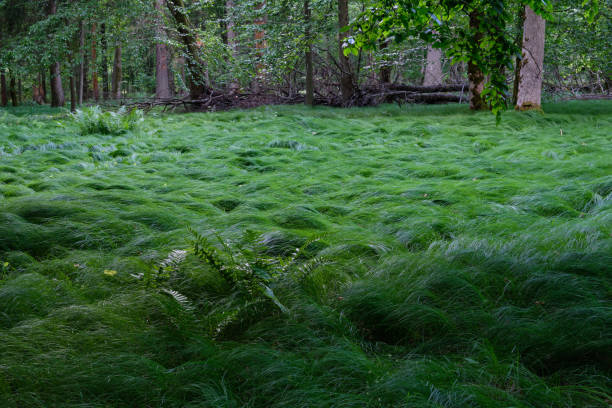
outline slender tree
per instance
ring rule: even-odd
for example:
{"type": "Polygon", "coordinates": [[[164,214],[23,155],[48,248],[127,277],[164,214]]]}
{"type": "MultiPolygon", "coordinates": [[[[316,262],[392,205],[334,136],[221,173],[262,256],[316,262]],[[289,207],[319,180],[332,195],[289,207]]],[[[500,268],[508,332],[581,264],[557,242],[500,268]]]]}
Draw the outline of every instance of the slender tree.
{"type": "Polygon", "coordinates": [[[99,99],[99,85],[97,71],[97,49],[96,32],[97,30],[96,23],[93,23],[91,31],[92,35],[91,54],[92,79],[92,85],[93,97],[97,102],[99,99]]]}
{"type": "Polygon", "coordinates": [[[6,79],[6,75],[4,69],[0,68],[0,102],[1,106],[6,107],[8,104],[8,96],[6,79]]]}
{"type": "Polygon", "coordinates": [[[311,31],[311,9],[309,0],[305,0],[304,3],[305,36],[306,45],[305,58],[305,69],[306,73],[305,84],[305,104],[311,106],[314,104],[314,89],[313,66],[312,38],[311,31]]]}
{"type": "Polygon", "coordinates": [[[338,0],[338,26],[339,30],[338,34],[339,50],[340,85],[342,101],[343,105],[347,106],[351,104],[355,91],[355,86],[356,82],[352,70],[349,58],[344,53],[344,44],[348,34],[345,30],[349,23],[349,15],[348,0],[338,0]]]}
{"type": "MultiPolygon", "coordinates": [[[[231,51],[232,57],[237,60],[238,56],[238,50],[236,38],[234,14],[233,11],[235,5],[233,0],[226,0],[225,6],[227,19],[226,28],[227,32],[226,36],[227,40],[227,44],[231,51]]],[[[239,84],[236,79],[232,79],[229,86],[231,94],[237,92],[239,88],[239,84]]]]}
{"type": "Polygon", "coordinates": [[[533,11],[529,6],[525,6],[525,15],[522,42],[522,58],[518,66],[518,85],[516,103],[516,110],[537,110],[541,109],[541,95],[543,76],[543,70],[545,38],[545,20],[533,11]]]}
{"type": "MultiPolygon", "coordinates": [[[[50,67],[51,100],[51,107],[57,107],[64,106],[65,100],[61,77],[61,66],[59,62],[53,62],[50,67]]],[[[49,0],[47,13],[49,16],[57,14],[57,5],[56,0],[49,0]]]]}
{"type": "Polygon", "coordinates": [[[106,33],[106,24],[102,22],[100,31],[101,41],[101,65],[102,87],[102,96],[105,101],[108,98],[110,93],[109,87],[108,66],[108,41],[106,33]]]}
{"type": "Polygon", "coordinates": [[[156,98],[161,99],[171,98],[172,94],[169,81],[170,77],[169,68],[169,54],[167,46],[162,40],[165,39],[165,33],[163,25],[163,17],[162,10],[165,0],[156,0],[155,6],[158,16],[158,21],[156,25],[157,42],[155,46],[156,52],[156,98]]]}
{"type": "Polygon", "coordinates": [[[10,73],[10,78],[9,93],[12,104],[14,107],[18,106],[18,102],[16,84],[15,77],[13,73],[10,73]]]}
{"type": "Polygon", "coordinates": [[[122,70],[122,53],[121,44],[117,44],[115,47],[113,67],[112,80],[112,97],[115,99],[121,99],[121,92],[122,70]]]}
{"type": "Polygon", "coordinates": [[[79,32],[80,36],[79,41],[80,61],[78,69],[79,70],[78,77],[78,104],[82,105],[83,101],[84,87],[86,74],[85,69],[85,63],[86,59],[85,50],[85,32],[83,20],[79,21],[79,32]]]}
{"type": "MultiPolygon", "coordinates": [[[[482,95],[485,84],[485,76],[479,66],[473,59],[468,62],[468,74],[470,97],[470,108],[473,110],[485,110],[488,108],[482,95]]],[[[482,32],[479,29],[482,16],[478,10],[473,10],[469,16],[469,24],[470,28],[474,34],[472,39],[473,43],[473,47],[479,47],[484,36],[482,32]]]]}

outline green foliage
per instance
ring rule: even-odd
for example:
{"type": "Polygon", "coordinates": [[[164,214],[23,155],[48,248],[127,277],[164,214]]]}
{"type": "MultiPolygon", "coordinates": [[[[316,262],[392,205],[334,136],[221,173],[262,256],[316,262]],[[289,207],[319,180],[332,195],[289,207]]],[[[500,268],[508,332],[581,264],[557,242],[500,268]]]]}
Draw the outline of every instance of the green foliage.
{"type": "Polygon", "coordinates": [[[0,260],[11,264],[0,283],[0,405],[8,407],[127,407],[142,406],[267,407],[500,407],[608,408],[612,385],[609,374],[612,181],[609,162],[610,101],[544,104],[545,115],[507,112],[498,128],[490,114],[471,114],[465,106],[390,106],[347,110],[282,106],[208,114],[146,115],[143,131],[111,135],[81,135],[78,125],[64,114],[32,107],[11,111],[10,121],[0,123],[0,186],[22,186],[22,194],[0,197],[0,260]],[[325,225],[326,237],[305,247],[283,273],[280,267],[317,232],[304,219],[325,225]],[[189,225],[211,241],[200,246],[203,260],[193,254],[194,240],[185,230],[189,225]],[[262,173],[241,165],[236,158],[253,160],[270,169],[262,173]],[[266,284],[289,313],[283,313],[259,283],[266,284]],[[204,231],[219,231],[220,240],[204,231]]]}
{"type": "Polygon", "coordinates": [[[137,109],[133,109],[129,111],[123,107],[116,112],[110,111],[104,111],[98,106],[84,108],[75,112],[72,116],[79,127],[82,135],[94,134],[113,135],[119,135],[128,131],[134,130],[143,120],[143,112],[137,109]]]}

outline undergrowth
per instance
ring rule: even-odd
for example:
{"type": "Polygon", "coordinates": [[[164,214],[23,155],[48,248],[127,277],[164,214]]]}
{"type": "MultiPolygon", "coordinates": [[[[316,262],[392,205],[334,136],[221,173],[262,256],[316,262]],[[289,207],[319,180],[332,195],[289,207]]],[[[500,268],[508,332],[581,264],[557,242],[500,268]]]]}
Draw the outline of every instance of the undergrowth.
{"type": "Polygon", "coordinates": [[[546,105],[544,114],[507,112],[498,127],[489,114],[472,114],[463,106],[341,109],[264,106],[255,110],[173,115],[150,113],[136,129],[120,125],[112,132],[96,120],[81,122],[62,111],[40,108],[0,109],[0,407],[609,407],[612,387],[612,283],[612,105],[605,101],[546,105]]]}

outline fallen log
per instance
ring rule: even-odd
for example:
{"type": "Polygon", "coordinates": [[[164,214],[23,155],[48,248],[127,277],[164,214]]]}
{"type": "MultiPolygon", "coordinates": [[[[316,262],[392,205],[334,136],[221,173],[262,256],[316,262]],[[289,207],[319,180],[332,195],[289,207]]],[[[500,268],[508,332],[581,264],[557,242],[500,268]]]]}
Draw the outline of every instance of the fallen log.
{"type": "Polygon", "coordinates": [[[388,84],[385,88],[396,91],[402,91],[418,93],[429,93],[452,92],[462,92],[468,90],[468,85],[466,84],[439,85],[433,86],[421,86],[398,84],[388,84]]]}

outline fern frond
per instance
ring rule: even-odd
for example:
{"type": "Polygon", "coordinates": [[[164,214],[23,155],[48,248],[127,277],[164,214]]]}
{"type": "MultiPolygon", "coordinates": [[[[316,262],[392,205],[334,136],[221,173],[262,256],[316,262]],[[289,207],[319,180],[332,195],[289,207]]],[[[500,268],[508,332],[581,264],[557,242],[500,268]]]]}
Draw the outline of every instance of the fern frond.
{"type": "Polygon", "coordinates": [[[174,290],[165,288],[160,290],[161,292],[166,294],[170,296],[185,310],[189,312],[194,312],[195,308],[188,298],[182,294],[174,290]]]}

